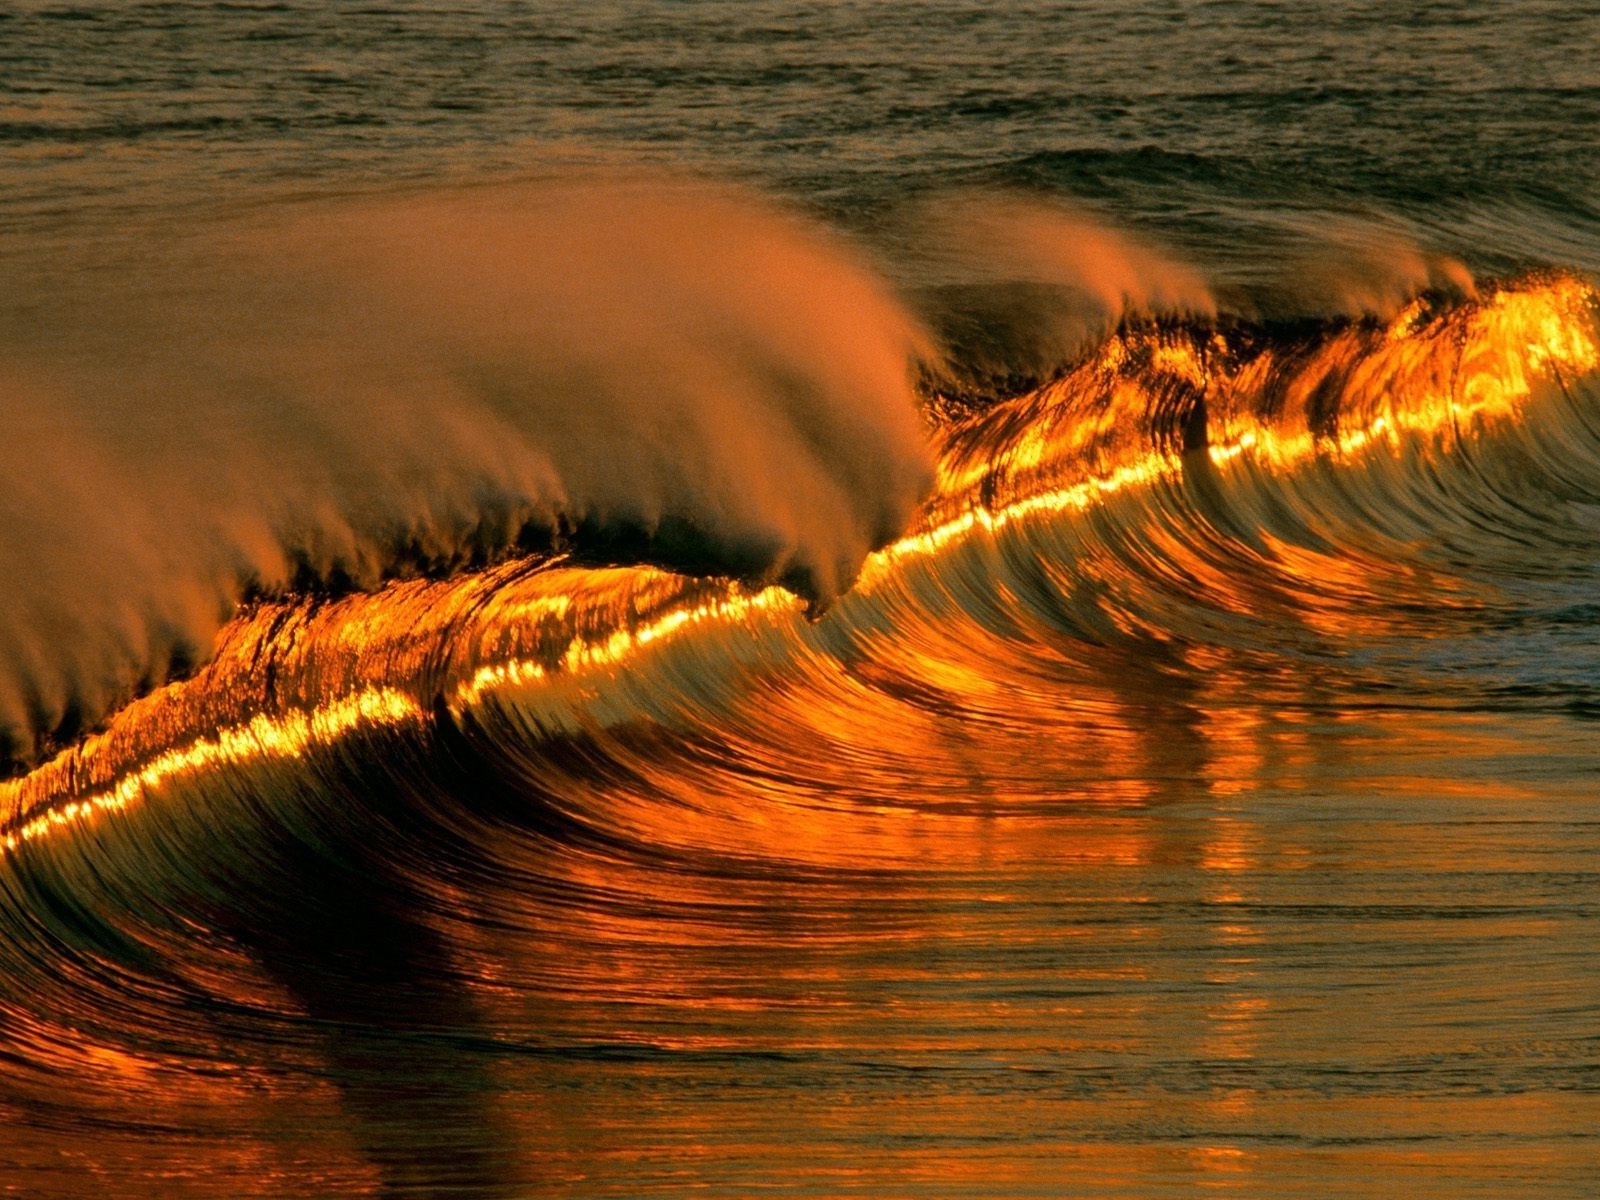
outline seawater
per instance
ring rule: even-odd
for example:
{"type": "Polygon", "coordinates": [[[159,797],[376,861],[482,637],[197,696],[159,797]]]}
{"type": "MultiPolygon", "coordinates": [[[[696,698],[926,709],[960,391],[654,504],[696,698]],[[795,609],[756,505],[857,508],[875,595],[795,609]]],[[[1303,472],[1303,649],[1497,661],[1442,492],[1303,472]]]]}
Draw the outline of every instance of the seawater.
{"type": "MultiPolygon", "coordinates": [[[[183,339],[218,330],[169,300],[189,288],[277,319],[285,297],[232,286],[188,234],[461,190],[491,194],[597,169],[704,171],[793,206],[858,250],[937,336],[985,358],[958,386],[931,382],[933,495],[844,594],[819,607],[768,583],[641,566],[626,537],[571,531],[575,557],[522,556],[515,527],[479,556],[431,543],[369,579],[314,572],[211,618],[221,632],[125,681],[107,711],[47,730],[68,755],[7,783],[0,889],[0,1191],[23,1196],[1588,1196],[1600,1185],[1600,603],[1600,418],[1592,273],[1600,268],[1600,8],[1535,3],[1018,5],[518,4],[15,4],[0,12],[0,259],[19,281],[4,300],[4,396],[14,449],[0,498],[15,606],[1,626],[7,678],[35,679],[83,649],[49,622],[108,611],[71,525],[37,536],[81,498],[29,487],[25,468],[93,447],[58,474],[109,507],[149,504],[180,525],[214,494],[178,486],[189,441],[125,445],[171,380],[212,380],[183,339]],[[1150,296],[1190,269],[1220,309],[1118,330],[1115,304],[1065,334],[1027,307],[1078,313],[1026,265],[940,278],[906,213],[956,191],[958,219],[993,221],[996,189],[1064,214],[1069,245],[1108,245],[1150,296]],[[71,429],[40,396],[93,352],[95,373],[139,388],[71,390],[71,429]],[[152,315],[112,336],[123,308],[152,315]]],[[[269,364],[261,403],[184,392],[217,496],[328,469],[315,457],[270,474],[249,438],[312,414],[269,364]]],[[[390,320],[339,319],[302,247],[284,292],[320,306],[273,347],[317,346],[315,328],[351,334],[368,365],[390,320]]],[[[180,590],[190,565],[157,548],[114,560],[129,589],[180,590]]],[[[525,298],[477,256],[450,294],[525,298]]],[[[395,425],[436,419],[425,401],[398,389],[390,395],[395,425]]],[[[349,493],[385,497],[381,472],[349,493]]]]}

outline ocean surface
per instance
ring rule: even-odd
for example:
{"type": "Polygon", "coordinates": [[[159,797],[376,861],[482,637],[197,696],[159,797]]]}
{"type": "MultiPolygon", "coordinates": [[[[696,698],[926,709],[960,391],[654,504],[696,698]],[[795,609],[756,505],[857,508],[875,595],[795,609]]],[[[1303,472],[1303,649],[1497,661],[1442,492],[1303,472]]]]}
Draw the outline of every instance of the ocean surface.
{"type": "Polygon", "coordinates": [[[0,1195],[42,1199],[329,1197],[1594,1197],[1600,1188],[1600,5],[1583,0],[744,3],[11,3],[0,29],[0,1195]]]}

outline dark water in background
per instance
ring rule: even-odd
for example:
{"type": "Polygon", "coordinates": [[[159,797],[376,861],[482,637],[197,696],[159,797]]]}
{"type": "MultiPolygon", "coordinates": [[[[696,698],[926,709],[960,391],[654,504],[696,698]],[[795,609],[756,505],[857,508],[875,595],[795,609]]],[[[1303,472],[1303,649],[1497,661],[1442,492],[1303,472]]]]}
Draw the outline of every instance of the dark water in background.
{"type": "Polygon", "coordinates": [[[252,4],[7,5],[4,48],[7,220],[72,221],[88,213],[206,201],[220,190],[286,178],[313,190],[463,167],[510,166],[605,152],[746,175],[841,212],[951,181],[1002,180],[1058,187],[1226,260],[1251,257],[1251,215],[1282,210],[1388,212],[1418,225],[1438,247],[1495,267],[1531,258],[1594,265],[1597,8],[1589,3],[1333,3],[1316,7],[1220,2],[977,6],[965,2],[787,5],[754,3],[590,4],[573,11],[537,4],[252,4]]]}
{"type": "MultiPolygon", "coordinates": [[[[1098,439],[1054,433],[1051,487],[1088,479],[1090,499],[914,559],[812,623],[791,608],[695,621],[649,648],[452,708],[460,634],[433,630],[444,592],[382,598],[305,643],[336,653],[388,619],[350,674],[415,686],[418,707],[321,744],[185,768],[146,788],[138,805],[13,849],[0,868],[0,1194],[47,1197],[316,1195],[1591,1196],[1600,1186],[1600,554],[1600,407],[1593,376],[1565,362],[1511,412],[1473,416],[1468,332],[1458,322],[1429,343],[1451,370],[1413,379],[1368,344],[1349,348],[1319,401],[1285,397],[1241,372],[1203,394],[1136,344],[1122,400],[1078,380],[1061,407],[1098,439]],[[1347,437],[1378,413],[1420,415],[1389,450],[1244,455],[1236,470],[1204,452],[1278,429],[1347,437]],[[1121,492],[1091,482],[1150,460],[1163,472],[1121,492]]],[[[616,159],[731,173],[882,243],[905,197],[958,184],[1011,184],[1072,198],[1197,260],[1219,287],[1279,278],[1295,245],[1357,218],[1494,276],[1538,266],[1600,271],[1600,8],[1583,4],[704,5],[184,4],[0,7],[0,252],[108,245],[264,201],[616,159]]],[[[701,600],[693,586],[581,572],[483,584],[447,622],[481,620],[487,640],[569,636],[580,614],[634,628],[701,600]]],[[[342,694],[344,668],[240,651],[210,690],[212,727],[250,721],[258,677],[285,708],[342,694]]],[[[1011,470],[1043,402],[981,422],[967,453],[1011,470]]]]}

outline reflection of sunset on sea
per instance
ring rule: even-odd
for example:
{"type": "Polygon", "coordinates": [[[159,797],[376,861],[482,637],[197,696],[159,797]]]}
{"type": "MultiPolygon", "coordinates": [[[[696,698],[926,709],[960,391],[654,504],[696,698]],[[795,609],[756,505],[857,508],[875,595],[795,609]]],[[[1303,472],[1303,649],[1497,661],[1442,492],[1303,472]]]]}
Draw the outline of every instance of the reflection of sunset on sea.
{"type": "Polygon", "coordinates": [[[1574,1197],[1596,1181],[1600,714],[1600,246],[1596,40],[1571,7],[1450,2],[1399,15],[1340,0],[1308,13],[1246,3],[1033,6],[904,0],[869,6],[609,0],[564,12],[503,0],[344,9],[302,1],[63,7],[29,0],[0,23],[0,1193],[46,1200],[641,1197],[1574,1197]]]}

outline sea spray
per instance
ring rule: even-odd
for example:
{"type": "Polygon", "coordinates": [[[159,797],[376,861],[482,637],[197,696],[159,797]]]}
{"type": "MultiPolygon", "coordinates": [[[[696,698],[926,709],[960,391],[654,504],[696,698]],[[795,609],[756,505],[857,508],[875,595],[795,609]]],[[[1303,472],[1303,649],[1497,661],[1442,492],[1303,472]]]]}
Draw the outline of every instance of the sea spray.
{"type": "Polygon", "coordinates": [[[656,559],[701,572],[783,583],[821,604],[846,587],[868,552],[899,534],[929,482],[930,453],[909,380],[928,341],[888,289],[838,236],[745,188],[650,174],[590,172],[525,183],[419,190],[384,197],[267,204],[223,227],[159,233],[106,262],[12,268],[0,321],[0,384],[10,425],[0,453],[0,731],[8,755],[26,757],[49,735],[65,736],[209,653],[215,632],[245,596],[372,586],[387,578],[494,561],[512,550],[591,545],[601,557],[656,559]]]}

